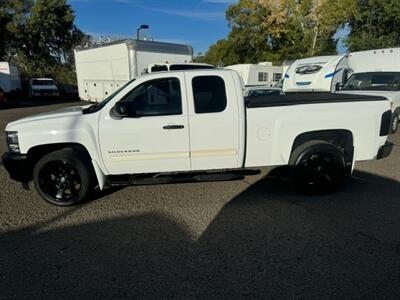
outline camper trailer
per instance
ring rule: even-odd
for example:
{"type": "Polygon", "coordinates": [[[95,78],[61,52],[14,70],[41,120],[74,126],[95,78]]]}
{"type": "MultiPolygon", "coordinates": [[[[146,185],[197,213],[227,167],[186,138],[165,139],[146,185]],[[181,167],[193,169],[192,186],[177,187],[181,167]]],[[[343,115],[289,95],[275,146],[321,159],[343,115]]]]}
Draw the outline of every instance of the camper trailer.
{"type": "Polygon", "coordinates": [[[192,61],[193,55],[193,50],[191,46],[185,45],[142,40],[137,40],[128,39],[108,43],[93,45],[86,47],[75,49],[75,58],[79,97],[83,100],[97,102],[101,101],[119,89],[129,81],[141,75],[146,73],[149,65],[162,62],[168,62],[183,63],[192,61]]]}
{"type": "Polygon", "coordinates": [[[225,69],[229,69],[237,71],[243,80],[245,86],[261,86],[259,85],[273,86],[281,80],[282,76],[282,67],[278,66],[273,66],[271,62],[263,62],[258,64],[238,64],[225,67],[225,69]]]}
{"type": "Polygon", "coordinates": [[[0,99],[1,103],[0,104],[4,104],[11,96],[22,89],[21,84],[20,74],[18,68],[14,65],[7,62],[0,62],[0,95],[1,93],[0,99]]]}
{"type": "Polygon", "coordinates": [[[346,81],[351,71],[349,67],[348,59],[348,55],[335,55],[331,56],[323,56],[300,59],[293,62],[286,71],[283,86],[284,92],[334,92],[338,85],[346,81]]]}
{"type": "Polygon", "coordinates": [[[349,79],[341,88],[341,93],[352,94],[357,94],[377,96],[383,96],[391,100],[393,113],[391,129],[393,133],[397,131],[400,113],[400,48],[383,49],[357,52],[350,53],[348,60],[349,66],[353,72],[349,79]]]}

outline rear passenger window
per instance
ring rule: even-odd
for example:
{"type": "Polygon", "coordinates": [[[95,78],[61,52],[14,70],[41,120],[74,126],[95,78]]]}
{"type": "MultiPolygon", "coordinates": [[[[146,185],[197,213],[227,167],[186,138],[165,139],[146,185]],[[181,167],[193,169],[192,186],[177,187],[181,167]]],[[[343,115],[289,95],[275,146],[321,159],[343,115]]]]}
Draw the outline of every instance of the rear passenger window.
{"type": "Polygon", "coordinates": [[[212,113],[221,112],[225,110],[227,103],[226,93],[224,80],[218,76],[199,76],[193,78],[192,83],[194,100],[195,112],[199,114],[202,113],[212,113]]]}

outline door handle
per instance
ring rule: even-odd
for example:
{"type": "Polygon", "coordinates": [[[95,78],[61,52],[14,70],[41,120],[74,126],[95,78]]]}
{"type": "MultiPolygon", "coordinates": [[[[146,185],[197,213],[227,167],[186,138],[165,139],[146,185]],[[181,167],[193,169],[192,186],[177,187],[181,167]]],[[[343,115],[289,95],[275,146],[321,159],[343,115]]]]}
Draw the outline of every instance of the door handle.
{"type": "Polygon", "coordinates": [[[164,126],[163,129],[167,130],[171,130],[184,129],[184,125],[166,125],[168,126],[164,126]]]}

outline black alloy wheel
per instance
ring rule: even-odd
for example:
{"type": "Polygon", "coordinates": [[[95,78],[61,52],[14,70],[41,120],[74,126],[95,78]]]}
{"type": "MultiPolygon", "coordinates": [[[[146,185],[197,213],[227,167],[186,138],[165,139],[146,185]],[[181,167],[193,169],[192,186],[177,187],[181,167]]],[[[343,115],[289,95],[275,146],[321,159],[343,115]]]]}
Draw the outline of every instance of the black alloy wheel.
{"type": "Polygon", "coordinates": [[[65,149],[46,154],[36,165],[33,174],[33,179],[37,192],[43,199],[52,204],[58,206],[69,206],[77,204],[87,200],[93,190],[94,175],[93,168],[83,154],[70,149],[65,149]]]}
{"type": "Polygon", "coordinates": [[[318,143],[311,143],[313,142],[304,144],[304,147],[299,147],[297,153],[293,153],[297,156],[293,162],[295,169],[295,179],[297,187],[304,192],[312,194],[324,194],[332,192],[340,186],[347,177],[347,173],[346,164],[343,153],[333,145],[324,142],[318,143]]]}
{"type": "Polygon", "coordinates": [[[75,202],[78,200],[82,184],[80,175],[75,167],[64,161],[51,161],[43,165],[39,172],[38,176],[39,186],[42,192],[48,197],[52,199],[56,202],[62,203],[75,202]]]}

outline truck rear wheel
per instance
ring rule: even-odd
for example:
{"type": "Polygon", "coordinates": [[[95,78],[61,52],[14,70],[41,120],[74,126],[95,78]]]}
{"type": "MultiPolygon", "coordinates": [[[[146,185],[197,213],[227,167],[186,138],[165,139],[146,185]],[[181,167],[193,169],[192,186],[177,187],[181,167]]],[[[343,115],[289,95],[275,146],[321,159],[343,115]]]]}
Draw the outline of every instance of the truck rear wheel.
{"type": "Polygon", "coordinates": [[[53,152],[46,155],[34,166],[33,179],[35,187],[39,195],[46,201],[57,206],[71,206],[87,200],[93,189],[93,181],[90,170],[89,164],[82,157],[79,153],[71,149],[66,149],[53,152]]]}
{"type": "Polygon", "coordinates": [[[333,145],[324,141],[311,141],[303,144],[293,151],[289,164],[295,167],[295,183],[297,188],[303,192],[310,194],[326,194],[332,192],[340,186],[349,174],[347,169],[344,155],[340,149],[333,145]]]}
{"type": "Polygon", "coordinates": [[[392,134],[396,133],[396,132],[398,128],[400,119],[399,118],[399,112],[396,112],[393,117],[392,120],[391,128],[391,132],[392,134]]]}

